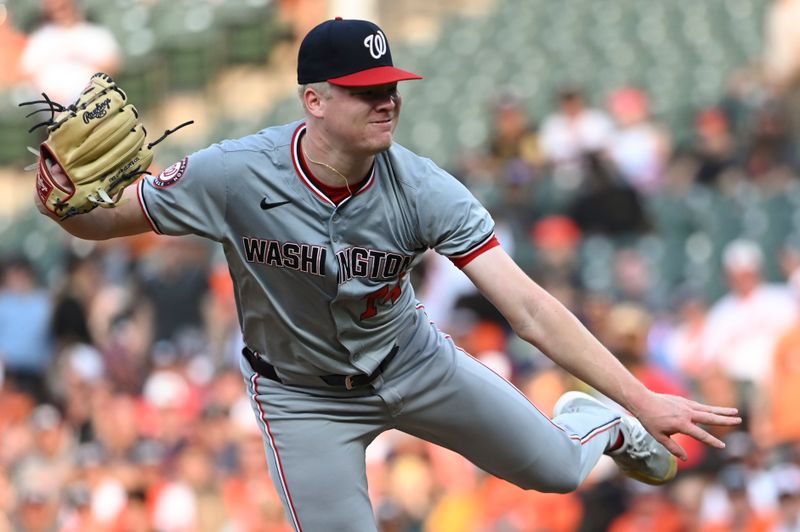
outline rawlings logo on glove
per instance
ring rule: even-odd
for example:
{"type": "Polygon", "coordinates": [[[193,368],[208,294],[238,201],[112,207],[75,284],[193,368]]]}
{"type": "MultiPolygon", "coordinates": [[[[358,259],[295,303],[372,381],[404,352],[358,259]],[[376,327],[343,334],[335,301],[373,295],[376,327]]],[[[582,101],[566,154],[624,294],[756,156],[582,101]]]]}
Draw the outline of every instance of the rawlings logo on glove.
{"type": "Polygon", "coordinates": [[[97,118],[101,118],[106,116],[107,112],[110,107],[111,101],[110,99],[107,99],[102,102],[96,104],[94,111],[88,111],[83,113],[83,120],[85,124],[88,124],[91,119],[97,118]]]}
{"type": "Polygon", "coordinates": [[[48,107],[32,112],[28,116],[44,111],[51,112],[50,119],[33,126],[29,132],[46,125],[49,133],[47,140],[40,145],[36,190],[39,198],[46,209],[61,219],[88,212],[98,206],[109,208],[116,206],[124,190],[146,172],[153,158],[153,147],[169,135],[193,121],[189,121],[163,133],[155,142],[145,143],[147,133],[134,106],[128,103],[127,96],[107,74],[99,73],[91,77],[89,84],[74,103],[67,107],[52,101],[43,93],[44,100],[25,102],[19,105],[44,104],[48,107]],[[59,180],[52,172],[55,167],[64,179],[59,180]]]}

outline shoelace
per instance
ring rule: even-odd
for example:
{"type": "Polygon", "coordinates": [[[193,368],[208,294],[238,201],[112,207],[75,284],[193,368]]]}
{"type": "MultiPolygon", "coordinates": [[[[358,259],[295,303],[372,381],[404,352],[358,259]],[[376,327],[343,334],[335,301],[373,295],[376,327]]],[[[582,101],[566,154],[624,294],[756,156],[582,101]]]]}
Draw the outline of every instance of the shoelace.
{"type": "Polygon", "coordinates": [[[643,459],[647,458],[653,454],[653,449],[647,446],[648,435],[644,431],[643,429],[637,427],[637,430],[632,431],[629,433],[632,437],[633,442],[628,440],[625,452],[634,459],[643,459]]]}

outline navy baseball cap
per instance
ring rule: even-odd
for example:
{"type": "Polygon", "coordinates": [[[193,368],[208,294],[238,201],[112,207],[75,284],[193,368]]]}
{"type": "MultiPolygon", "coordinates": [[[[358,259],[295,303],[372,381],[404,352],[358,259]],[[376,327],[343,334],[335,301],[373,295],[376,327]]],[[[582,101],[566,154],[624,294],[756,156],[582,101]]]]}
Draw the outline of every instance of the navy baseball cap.
{"type": "Polygon", "coordinates": [[[297,73],[299,85],[324,81],[341,86],[366,86],[379,85],[406,80],[421,79],[422,76],[394,67],[387,39],[384,33],[376,24],[363,20],[336,18],[317,25],[305,36],[299,48],[297,73]]]}

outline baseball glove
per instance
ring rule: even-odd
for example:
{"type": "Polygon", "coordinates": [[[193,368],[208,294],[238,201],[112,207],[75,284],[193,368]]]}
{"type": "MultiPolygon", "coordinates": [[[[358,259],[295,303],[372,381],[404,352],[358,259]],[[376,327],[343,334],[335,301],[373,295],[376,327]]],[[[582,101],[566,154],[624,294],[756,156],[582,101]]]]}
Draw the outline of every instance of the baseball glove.
{"type": "Polygon", "coordinates": [[[45,207],[61,220],[91,211],[96,207],[115,207],[125,188],[137,180],[140,175],[146,172],[153,158],[153,147],[173,132],[191,123],[187,122],[166,132],[157,141],[145,143],[147,134],[133,105],[129,103],[125,93],[107,74],[97,73],[90,80],[88,85],[74,103],[66,107],[51,100],[43,93],[44,100],[24,102],[19,105],[44,104],[48,106],[32,112],[28,116],[45,111],[51,112],[50,119],[33,126],[28,132],[47,125],[48,137],[40,146],[36,188],[40,200],[45,207]],[[52,171],[57,165],[66,179],[55,176],[52,171]]]}

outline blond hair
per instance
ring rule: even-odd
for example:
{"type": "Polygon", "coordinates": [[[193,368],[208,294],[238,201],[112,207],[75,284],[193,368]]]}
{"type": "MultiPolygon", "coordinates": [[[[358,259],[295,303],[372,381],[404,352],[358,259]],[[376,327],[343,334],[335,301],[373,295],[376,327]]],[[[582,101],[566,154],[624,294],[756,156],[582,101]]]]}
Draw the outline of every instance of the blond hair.
{"type": "Polygon", "coordinates": [[[321,96],[320,97],[328,100],[331,96],[331,86],[326,80],[321,82],[318,82],[303,84],[298,87],[298,96],[305,110],[305,105],[304,96],[306,89],[311,89],[321,96]]]}

